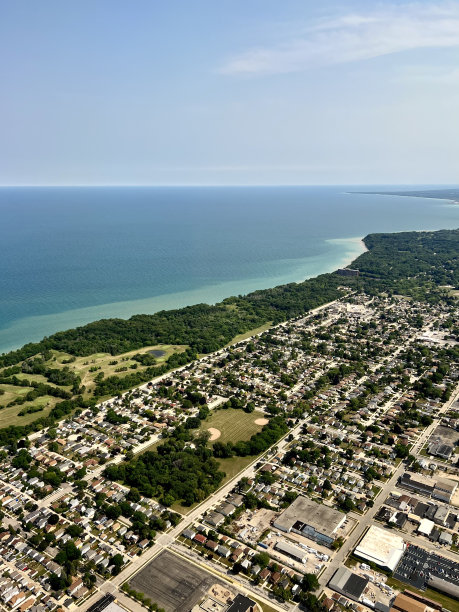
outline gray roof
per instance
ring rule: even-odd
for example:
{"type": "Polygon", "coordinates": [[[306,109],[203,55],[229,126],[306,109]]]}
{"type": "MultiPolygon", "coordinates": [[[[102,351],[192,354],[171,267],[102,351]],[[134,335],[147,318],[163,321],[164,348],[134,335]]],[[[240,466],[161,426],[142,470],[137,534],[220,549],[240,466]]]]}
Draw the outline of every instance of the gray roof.
{"type": "Polygon", "coordinates": [[[336,529],[345,518],[345,514],[338,511],[323,504],[320,504],[310,499],[300,495],[296,499],[275,521],[274,526],[288,532],[296,522],[299,521],[314,528],[318,532],[327,536],[332,537],[336,529]]]}

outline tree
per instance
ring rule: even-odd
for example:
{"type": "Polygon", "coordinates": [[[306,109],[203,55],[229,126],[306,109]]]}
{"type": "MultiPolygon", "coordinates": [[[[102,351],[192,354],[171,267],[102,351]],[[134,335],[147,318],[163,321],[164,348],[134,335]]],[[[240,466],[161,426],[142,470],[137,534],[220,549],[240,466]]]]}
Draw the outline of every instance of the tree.
{"type": "Polygon", "coordinates": [[[25,449],[21,449],[16,455],[13,459],[11,463],[13,467],[22,469],[27,470],[32,460],[31,455],[25,449]]]}
{"type": "Polygon", "coordinates": [[[303,590],[308,592],[312,591],[316,591],[319,587],[319,582],[316,575],[310,573],[306,573],[303,577],[301,585],[303,590]]]}
{"type": "Polygon", "coordinates": [[[84,531],[84,529],[76,524],[72,524],[67,527],[65,531],[69,535],[73,538],[77,538],[81,536],[84,531]]]}
{"type": "Polygon", "coordinates": [[[50,515],[48,519],[48,524],[51,525],[56,525],[59,521],[59,517],[58,515],[53,513],[53,514],[50,515]]]}
{"type": "Polygon", "coordinates": [[[252,566],[259,565],[262,569],[267,567],[268,566],[270,562],[270,558],[268,553],[262,552],[257,554],[252,557],[252,566]]]}
{"type": "Polygon", "coordinates": [[[95,585],[96,581],[96,575],[92,573],[86,571],[82,578],[84,585],[89,589],[90,589],[95,585]]]}

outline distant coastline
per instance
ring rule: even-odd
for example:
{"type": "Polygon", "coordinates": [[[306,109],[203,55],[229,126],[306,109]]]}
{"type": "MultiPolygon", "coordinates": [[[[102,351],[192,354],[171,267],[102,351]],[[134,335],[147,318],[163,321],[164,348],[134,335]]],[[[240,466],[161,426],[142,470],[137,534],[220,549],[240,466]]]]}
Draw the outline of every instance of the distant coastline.
{"type": "Polygon", "coordinates": [[[351,186],[352,193],[344,193],[344,186],[325,187],[175,188],[0,188],[0,258],[3,264],[0,298],[0,353],[15,349],[61,330],[71,329],[104,318],[126,319],[138,313],[148,314],[203,303],[214,304],[228,297],[302,281],[348,265],[365,250],[360,237],[375,233],[453,229],[459,226],[458,208],[432,198],[459,196],[459,189],[453,192],[450,187],[433,191],[424,186],[403,192],[401,186],[374,186],[369,194],[367,186],[351,186]],[[388,193],[421,196],[417,199],[395,195],[382,200],[379,196],[388,193]]]}
{"type": "Polygon", "coordinates": [[[35,342],[50,334],[84,325],[101,319],[116,318],[127,319],[135,314],[153,314],[158,311],[175,309],[202,303],[213,305],[231,296],[294,282],[299,283],[310,278],[348,266],[360,255],[368,250],[361,237],[328,239],[324,241],[340,247],[340,251],[328,265],[320,262],[318,257],[308,257],[301,260],[291,261],[292,271],[289,279],[281,276],[262,279],[244,279],[205,286],[187,291],[164,294],[148,298],[115,302],[64,311],[59,313],[21,318],[14,321],[7,327],[0,330],[0,354],[19,348],[27,342],[35,342]],[[23,339],[16,342],[9,342],[7,338],[16,336],[23,339]]]}
{"type": "Polygon", "coordinates": [[[383,191],[347,192],[352,194],[373,195],[397,196],[406,197],[411,197],[426,198],[447,201],[457,205],[459,202],[459,188],[454,188],[450,189],[441,189],[423,190],[401,191],[383,191]]]}

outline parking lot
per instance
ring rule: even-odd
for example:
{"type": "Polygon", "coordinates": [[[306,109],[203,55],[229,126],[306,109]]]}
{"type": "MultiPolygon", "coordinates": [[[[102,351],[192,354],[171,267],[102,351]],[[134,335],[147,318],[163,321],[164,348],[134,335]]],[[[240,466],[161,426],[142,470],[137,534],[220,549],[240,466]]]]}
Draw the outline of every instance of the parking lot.
{"type": "Polygon", "coordinates": [[[216,584],[225,585],[213,576],[189,562],[168,551],[164,551],[157,556],[130,581],[130,586],[137,591],[143,593],[167,612],[183,612],[191,609],[201,600],[212,585],[216,584]]]}
{"type": "Polygon", "coordinates": [[[453,584],[459,586],[459,563],[450,560],[411,544],[406,550],[401,560],[394,573],[394,578],[419,589],[425,589],[429,576],[436,576],[453,584]]]}

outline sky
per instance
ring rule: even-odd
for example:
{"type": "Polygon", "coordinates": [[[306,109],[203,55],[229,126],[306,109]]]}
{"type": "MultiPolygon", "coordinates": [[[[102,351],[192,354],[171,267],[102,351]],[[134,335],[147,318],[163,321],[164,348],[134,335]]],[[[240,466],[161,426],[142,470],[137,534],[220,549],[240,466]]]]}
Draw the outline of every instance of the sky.
{"type": "Polygon", "coordinates": [[[405,184],[458,184],[459,163],[459,1],[289,0],[39,0],[0,0],[0,185],[120,185],[405,184]]]}

